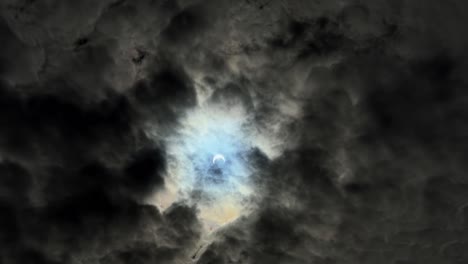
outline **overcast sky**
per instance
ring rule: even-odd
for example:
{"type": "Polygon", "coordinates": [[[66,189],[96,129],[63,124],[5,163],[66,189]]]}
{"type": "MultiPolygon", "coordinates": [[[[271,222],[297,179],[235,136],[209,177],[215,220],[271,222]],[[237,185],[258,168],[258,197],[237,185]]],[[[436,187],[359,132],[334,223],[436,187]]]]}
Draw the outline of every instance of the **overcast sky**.
{"type": "Polygon", "coordinates": [[[458,0],[263,0],[171,0],[1,0],[0,9],[0,264],[141,264],[158,263],[241,264],[418,264],[468,263],[468,71],[467,1],[458,0]]]}

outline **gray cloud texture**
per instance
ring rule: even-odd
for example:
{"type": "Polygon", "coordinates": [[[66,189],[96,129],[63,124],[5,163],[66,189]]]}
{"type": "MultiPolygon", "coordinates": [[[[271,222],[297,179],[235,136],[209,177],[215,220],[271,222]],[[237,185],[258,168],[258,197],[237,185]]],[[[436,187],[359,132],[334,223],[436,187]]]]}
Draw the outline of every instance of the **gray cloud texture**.
{"type": "Polygon", "coordinates": [[[467,151],[468,111],[466,36],[465,32],[467,4],[462,1],[273,1],[149,1],[22,1],[2,0],[0,11],[0,263],[256,263],[392,263],[466,263],[468,204],[467,151]],[[164,188],[167,163],[164,138],[177,128],[180,117],[195,107],[205,90],[213,93],[212,100],[227,104],[241,104],[248,108],[261,134],[275,138],[281,146],[276,157],[269,160],[263,153],[254,153],[250,161],[263,169],[252,176],[260,199],[254,212],[218,229],[211,234],[211,242],[198,251],[204,230],[196,208],[179,201],[163,212],[144,200],[164,188]],[[149,136],[148,127],[156,129],[157,138],[149,136]]]}

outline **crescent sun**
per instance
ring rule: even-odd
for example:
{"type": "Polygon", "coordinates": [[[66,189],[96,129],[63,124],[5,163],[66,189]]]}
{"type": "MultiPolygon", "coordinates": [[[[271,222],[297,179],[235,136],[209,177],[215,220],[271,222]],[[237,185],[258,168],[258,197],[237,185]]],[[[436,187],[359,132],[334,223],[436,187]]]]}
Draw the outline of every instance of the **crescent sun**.
{"type": "Polygon", "coordinates": [[[220,154],[216,154],[216,156],[215,154],[212,160],[212,162],[214,165],[216,161],[221,160],[223,161],[223,163],[226,161],[224,156],[220,154]]]}

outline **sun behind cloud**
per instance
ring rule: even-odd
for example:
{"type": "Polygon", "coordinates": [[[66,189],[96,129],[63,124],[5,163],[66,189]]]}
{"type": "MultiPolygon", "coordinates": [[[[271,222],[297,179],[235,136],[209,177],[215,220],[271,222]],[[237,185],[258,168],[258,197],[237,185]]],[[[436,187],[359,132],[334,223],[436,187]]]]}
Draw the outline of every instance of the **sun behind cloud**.
{"type": "Polygon", "coordinates": [[[169,207],[174,201],[183,200],[188,203],[197,206],[200,211],[199,215],[209,227],[220,226],[237,218],[250,210],[255,192],[255,187],[250,176],[255,172],[255,165],[248,159],[252,151],[260,149],[263,142],[259,142],[256,130],[251,119],[253,118],[242,105],[224,105],[207,101],[186,114],[181,120],[179,129],[166,140],[168,156],[168,172],[166,186],[166,190],[156,195],[152,200],[163,209],[169,207]]]}

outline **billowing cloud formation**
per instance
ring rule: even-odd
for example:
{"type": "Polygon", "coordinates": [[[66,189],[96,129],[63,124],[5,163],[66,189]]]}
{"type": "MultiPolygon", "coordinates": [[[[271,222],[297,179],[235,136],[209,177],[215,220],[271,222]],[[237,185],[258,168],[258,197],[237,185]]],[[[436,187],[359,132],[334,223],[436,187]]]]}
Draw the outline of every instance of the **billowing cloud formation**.
{"type": "Polygon", "coordinates": [[[467,53],[463,26],[468,22],[464,13],[468,6],[462,1],[197,1],[13,1],[1,1],[0,35],[2,40],[0,60],[0,263],[392,263],[466,263],[467,236],[467,139],[467,53]],[[255,198],[249,201],[249,212],[211,232],[206,229],[207,207],[192,193],[187,197],[177,192],[198,186],[181,185],[173,172],[176,167],[193,179],[200,164],[198,157],[174,166],[174,154],[184,158],[191,153],[177,149],[183,145],[213,152],[198,134],[200,127],[195,117],[215,104],[224,110],[208,110],[214,117],[228,113],[243,113],[237,118],[217,122],[228,124],[235,119],[242,123],[240,132],[222,131],[243,136],[222,141],[227,159],[235,145],[250,149],[242,164],[249,172],[249,185],[255,198]]]}
{"type": "Polygon", "coordinates": [[[201,209],[200,217],[206,221],[210,221],[218,225],[231,221],[248,211],[256,197],[255,182],[252,178],[258,171],[259,167],[252,160],[253,153],[260,153],[267,156],[269,148],[262,150],[262,146],[274,144],[273,140],[258,135],[258,130],[253,121],[253,117],[245,106],[228,85],[212,94],[209,100],[200,104],[180,119],[180,126],[166,139],[168,167],[167,174],[167,194],[157,197],[155,201],[173,196],[169,203],[173,200],[184,200],[190,204],[196,204],[201,209]],[[229,97],[224,99],[218,99],[223,94],[229,97]]]}

